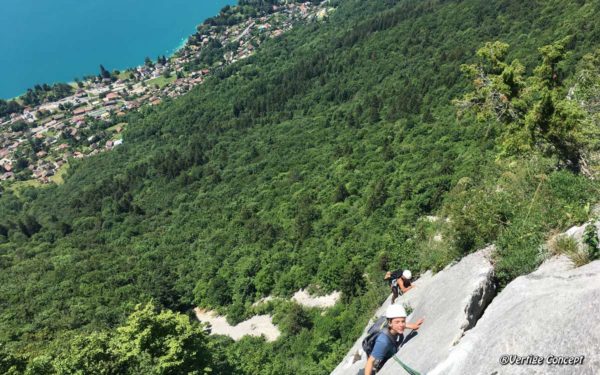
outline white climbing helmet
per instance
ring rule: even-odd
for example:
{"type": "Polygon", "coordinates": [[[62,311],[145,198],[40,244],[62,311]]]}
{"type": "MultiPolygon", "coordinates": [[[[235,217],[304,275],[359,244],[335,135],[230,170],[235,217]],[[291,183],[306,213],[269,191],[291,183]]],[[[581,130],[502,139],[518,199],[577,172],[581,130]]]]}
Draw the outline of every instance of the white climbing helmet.
{"type": "Polygon", "coordinates": [[[387,307],[386,314],[385,313],[386,318],[391,319],[395,318],[404,317],[404,319],[407,315],[406,311],[402,305],[394,304],[387,307]]]}
{"type": "Polygon", "coordinates": [[[402,274],[402,275],[405,279],[410,280],[412,278],[412,274],[410,270],[404,270],[402,274]]]}

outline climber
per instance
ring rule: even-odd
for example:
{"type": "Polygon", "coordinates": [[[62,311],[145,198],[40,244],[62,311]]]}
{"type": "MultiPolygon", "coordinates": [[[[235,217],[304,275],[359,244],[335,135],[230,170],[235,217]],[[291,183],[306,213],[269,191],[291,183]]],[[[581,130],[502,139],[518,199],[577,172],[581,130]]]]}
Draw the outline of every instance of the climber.
{"type": "Polygon", "coordinates": [[[411,282],[412,274],[410,270],[406,270],[402,271],[399,270],[391,272],[389,270],[385,275],[384,280],[388,281],[392,291],[392,304],[394,304],[398,296],[405,293],[414,287],[411,282]]]}
{"type": "Polygon", "coordinates": [[[394,356],[403,342],[404,338],[403,331],[407,328],[414,330],[418,330],[424,321],[423,317],[415,323],[411,324],[406,323],[407,314],[403,306],[391,304],[387,309],[385,315],[387,319],[387,327],[383,328],[378,334],[371,352],[367,353],[368,357],[364,371],[364,375],[370,375],[374,374],[381,369],[387,360],[394,356]]]}

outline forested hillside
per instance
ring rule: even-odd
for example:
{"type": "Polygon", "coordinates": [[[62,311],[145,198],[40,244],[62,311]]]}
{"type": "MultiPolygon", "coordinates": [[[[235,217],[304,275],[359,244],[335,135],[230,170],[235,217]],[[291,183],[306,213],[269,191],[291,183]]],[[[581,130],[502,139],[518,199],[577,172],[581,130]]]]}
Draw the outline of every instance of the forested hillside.
{"type": "Polygon", "coordinates": [[[254,56],[222,69],[216,76],[183,97],[130,115],[122,147],[86,160],[73,160],[64,184],[34,189],[1,189],[0,206],[0,372],[138,374],[222,373],[249,374],[325,374],[333,369],[388,291],[380,280],[385,269],[402,266],[416,270],[436,269],[491,242],[498,244],[497,271],[500,286],[535,268],[545,256],[540,247],[552,233],[588,220],[599,195],[596,179],[597,159],[600,16],[600,1],[446,1],[340,0],[330,18],[302,26],[262,44],[254,56]],[[199,323],[187,319],[194,305],[218,310],[234,323],[258,312],[272,313],[284,334],[274,343],[250,337],[238,341],[205,335],[199,323]],[[284,302],[253,308],[254,301],[269,295],[288,297],[304,286],[324,292],[341,289],[344,301],[324,313],[284,302]]]}

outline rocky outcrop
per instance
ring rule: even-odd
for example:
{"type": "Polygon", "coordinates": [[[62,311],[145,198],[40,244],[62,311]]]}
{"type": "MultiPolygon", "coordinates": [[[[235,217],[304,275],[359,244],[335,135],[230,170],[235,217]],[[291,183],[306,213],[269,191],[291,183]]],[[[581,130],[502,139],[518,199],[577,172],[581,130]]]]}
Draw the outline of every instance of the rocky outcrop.
{"type": "MultiPolygon", "coordinates": [[[[413,310],[408,322],[424,316],[425,322],[417,335],[413,335],[401,349],[397,355],[412,367],[421,372],[426,372],[445,359],[451,348],[461,337],[465,331],[472,327],[494,295],[493,268],[489,258],[492,246],[464,258],[459,262],[434,275],[428,272],[414,283],[415,288],[398,299],[397,303],[410,306],[413,310]]],[[[366,334],[367,327],[343,361],[331,374],[336,375],[340,374],[355,375],[365,366],[366,358],[361,349],[361,343],[366,334]]],[[[395,362],[389,360],[380,374],[397,374],[403,372],[395,362]]],[[[390,298],[376,313],[376,317],[383,315],[390,302],[390,298]]]]}
{"type": "MultiPolygon", "coordinates": [[[[569,258],[563,255],[554,257],[546,261],[533,273],[516,278],[494,298],[493,271],[489,259],[493,246],[466,257],[435,275],[427,273],[415,283],[416,288],[399,299],[398,303],[410,305],[414,310],[408,320],[413,321],[424,316],[425,322],[415,336],[408,335],[408,339],[396,355],[404,362],[421,373],[437,375],[470,374],[600,374],[600,260],[576,268],[569,258]]],[[[332,374],[356,375],[364,366],[366,359],[360,348],[364,333],[344,360],[332,374]]],[[[583,242],[586,225],[570,228],[565,234],[575,239],[583,252],[587,251],[583,242]]],[[[389,360],[379,374],[400,374],[405,373],[396,362],[389,360]]],[[[382,315],[390,302],[390,298],[378,311],[377,316],[382,315]]],[[[600,238],[600,223],[595,222],[596,233],[600,238]]]]}
{"type": "MultiPolygon", "coordinates": [[[[411,305],[414,310],[408,320],[410,322],[422,317],[426,320],[421,329],[401,347],[397,355],[401,360],[417,371],[425,373],[447,358],[451,348],[459,341],[465,332],[474,326],[495,294],[495,287],[493,281],[493,267],[490,258],[493,246],[487,248],[467,256],[454,265],[450,266],[433,276],[427,285],[419,287],[403,296],[399,303],[411,305]]],[[[379,374],[398,374],[404,372],[395,361],[388,361],[379,374]]]]}
{"type": "Polygon", "coordinates": [[[336,291],[328,295],[322,296],[313,296],[308,293],[308,291],[301,289],[293,295],[292,300],[293,301],[303,306],[311,308],[329,308],[334,306],[338,302],[341,297],[341,292],[336,291]]]}
{"type": "MultiPolygon", "coordinates": [[[[364,368],[366,357],[362,349],[362,340],[366,337],[367,332],[373,321],[384,314],[387,308],[391,303],[391,294],[374,315],[372,320],[365,328],[361,336],[355,343],[341,363],[338,366],[331,374],[334,375],[354,375],[364,368]]],[[[414,282],[415,288],[406,295],[411,293],[420,294],[431,281],[433,274],[429,271],[422,275],[419,279],[414,282]]]]}
{"type": "Polygon", "coordinates": [[[216,312],[204,310],[199,308],[195,308],[194,312],[198,320],[204,323],[209,323],[211,334],[216,334],[229,336],[236,341],[247,335],[252,336],[264,336],[267,341],[275,341],[281,334],[278,328],[272,322],[272,318],[268,315],[258,315],[253,317],[234,326],[230,325],[224,316],[219,316],[216,312]]]}
{"type": "Polygon", "coordinates": [[[600,374],[600,320],[598,316],[600,309],[600,260],[575,269],[570,260],[562,255],[546,261],[536,272],[514,279],[492,302],[475,328],[466,333],[445,361],[432,370],[430,374],[553,374],[600,374]],[[570,361],[578,364],[558,365],[559,361],[570,361]],[[510,362],[503,365],[501,361],[510,362]]]}

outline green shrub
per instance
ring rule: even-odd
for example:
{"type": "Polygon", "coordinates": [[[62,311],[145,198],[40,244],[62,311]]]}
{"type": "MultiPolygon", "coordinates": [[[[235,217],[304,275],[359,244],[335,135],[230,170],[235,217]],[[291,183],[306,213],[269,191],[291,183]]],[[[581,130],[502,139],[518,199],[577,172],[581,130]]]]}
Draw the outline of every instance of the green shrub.
{"type": "Polygon", "coordinates": [[[277,308],[277,312],[272,320],[277,323],[281,330],[283,332],[289,335],[295,335],[299,333],[304,329],[310,329],[313,325],[310,315],[306,309],[296,303],[286,303],[277,308]]]}
{"type": "Polygon", "coordinates": [[[592,261],[600,259],[600,243],[597,232],[597,228],[594,222],[588,224],[584,232],[583,241],[587,248],[587,251],[589,255],[589,260],[592,261]]]}

